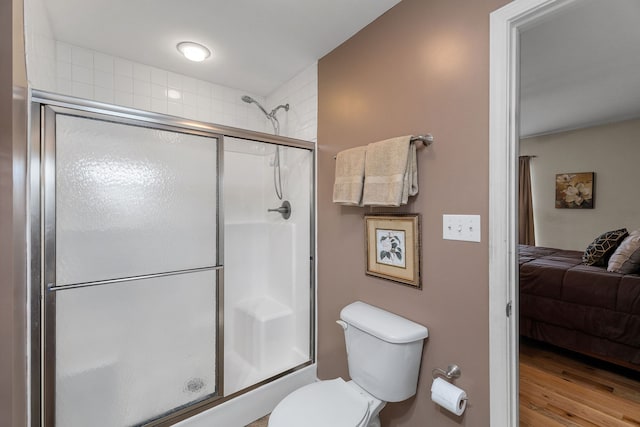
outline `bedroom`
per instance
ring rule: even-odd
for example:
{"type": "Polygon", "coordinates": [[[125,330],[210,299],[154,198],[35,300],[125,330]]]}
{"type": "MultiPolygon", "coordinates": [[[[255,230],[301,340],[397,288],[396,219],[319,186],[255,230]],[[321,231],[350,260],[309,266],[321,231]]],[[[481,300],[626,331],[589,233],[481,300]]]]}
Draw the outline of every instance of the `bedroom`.
{"type": "MultiPolygon", "coordinates": [[[[519,155],[528,160],[530,173],[531,215],[535,230],[526,232],[526,215],[520,219],[521,242],[529,245],[520,247],[520,336],[528,338],[562,349],[583,354],[613,363],[605,366],[615,370],[619,365],[630,370],[622,371],[625,376],[637,378],[640,369],[640,279],[638,267],[633,256],[624,268],[609,264],[609,270],[624,271],[627,275],[607,271],[610,257],[630,233],[640,228],[640,203],[637,199],[637,184],[640,174],[635,162],[640,152],[640,82],[631,70],[637,69],[638,50],[632,41],[638,37],[637,29],[624,24],[638,14],[637,5],[627,2],[607,3],[588,1],[523,32],[521,36],[520,139],[519,155]],[[583,265],[583,255],[588,246],[604,233],[621,229],[628,232],[611,233],[612,243],[593,247],[602,260],[594,260],[597,266],[583,265]],[[527,234],[536,236],[534,241],[525,242],[527,234]]],[[[637,240],[632,234],[625,245],[637,240]]],[[[620,252],[610,260],[620,259],[620,252]]]]}
{"type": "Polygon", "coordinates": [[[535,249],[521,245],[520,262],[521,334],[526,336],[581,352],[590,353],[636,370],[640,370],[640,353],[638,345],[638,323],[640,286],[637,261],[634,256],[627,268],[621,269],[612,264],[621,256],[613,254],[617,248],[624,250],[622,243],[627,238],[627,246],[639,238],[629,235],[640,228],[640,205],[634,189],[640,175],[634,164],[640,153],[640,118],[604,124],[575,130],[522,139],[520,150],[522,156],[530,156],[531,188],[535,229],[535,249]],[[592,266],[583,265],[583,254],[588,246],[603,233],[609,233],[614,239],[603,260],[592,266]],[[591,184],[578,205],[574,200],[571,208],[556,207],[556,205],[567,206],[567,201],[580,197],[556,187],[566,186],[561,179],[574,179],[579,172],[593,174],[591,184]],[[542,248],[552,248],[563,251],[551,251],[542,248]],[[623,276],[620,272],[633,274],[623,276]]]}

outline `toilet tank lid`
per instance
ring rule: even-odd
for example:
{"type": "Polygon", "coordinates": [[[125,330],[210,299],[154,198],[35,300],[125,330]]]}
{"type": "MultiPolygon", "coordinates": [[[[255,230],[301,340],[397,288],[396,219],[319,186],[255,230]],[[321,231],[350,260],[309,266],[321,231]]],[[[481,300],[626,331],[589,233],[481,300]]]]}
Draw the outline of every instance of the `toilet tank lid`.
{"type": "Polygon", "coordinates": [[[407,343],[417,341],[428,337],[428,329],[424,326],[402,317],[379,308],[370,305],[363,302],[357,301],[343,308],[340,315],[342,320],[351,325],[378,338],[390,343],[407,343]]]}

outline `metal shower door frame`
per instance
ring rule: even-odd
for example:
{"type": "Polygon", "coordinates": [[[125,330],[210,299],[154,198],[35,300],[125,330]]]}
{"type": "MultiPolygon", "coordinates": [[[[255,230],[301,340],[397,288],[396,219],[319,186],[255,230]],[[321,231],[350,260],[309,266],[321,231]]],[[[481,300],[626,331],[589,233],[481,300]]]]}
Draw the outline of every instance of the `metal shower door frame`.
{"type": "MultiPolygon", "coordinates": [[[[33,187],[37,181],[40,187],[39,208],[31,211],[40,213],[40,231],[32,237],[40,236],[39,246],[41,271],[39,283],[34,280],[32,286],[40,297],[41,307],[38,311],[42,320],[40,350],[39,354],[45,358],[40,361],[40,385],[41,389],[40,420],[43,426],[55,426],[56,348],[56,295],[59,290],[90,286],[99,286],[119,282],[203,271],[216,271],[216,299],[215,303],[216,317],[216,382],[214,394],[198,402],[214,402],[224,396],[224,349],[223,345],[224,331],[223,291],[224,287],[223,266],[223,229],[221,181],[216,181],[216,218],[217,237],[214,243],[216,247],[216,258],[214,266],[158,274],[142,275],[130,278],[99,281],[88,284],[56,286],[56,238],[55,234],[56,214],[56,115],[65,115],[114,123],[194,135],[216,139],[216,160],[218,168],[222,163],[223,138],[221,134],[204,130],[190,129],[159,122],[142,121],[135,117],[124,117],[112,114],[108,111],[91,111],[79,106],[61,106],[41,104],[33,106],[34,122],[40,122],[42,130],[38,139],[32,138],[33,157],[39,159],[39,179],[36,179],[35,164],[32,169],[33,187]]],[[[159,418],[167,418],[189,406],[173,408],[159,418]]]]}
{"type": "Polygon", "coordinates": [[[29,342],[30,408],[32,426],[55,426],[55,292],[55,215],[55,115],[63,114],[115,123],[217,138],[217,216],[216,281],[217,285],[216,312],[217,319],[216,340],[216,395],[181,407],[145,424],[151,426],[168,426],[305,367],[315,363],[316,336],[315,283],[316,265],[315,248],[316,146],[311,142],[223,126],[117,106],[34,90],[31,97],[31,129],[28,166],[30,179],[28,206],[29,226],[28,251],[30,258],[28,267],[29,283],[30,338],[29,342]],[[310,360],[229,396],[224,395],[224,196],[224,140],[226,136],[308,150],[312,154],[310,176],[311,189],[310,200],[310,333],[309,348],[310,360]]]}

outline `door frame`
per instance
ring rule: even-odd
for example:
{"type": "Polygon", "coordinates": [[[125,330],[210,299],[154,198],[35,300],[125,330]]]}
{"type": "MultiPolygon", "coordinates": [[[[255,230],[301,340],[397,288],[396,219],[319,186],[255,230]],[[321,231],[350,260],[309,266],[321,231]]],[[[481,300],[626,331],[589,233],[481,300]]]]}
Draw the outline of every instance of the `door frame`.
{"type": "Polygon", "coordinates": [[[490,113],[489,260],[489,329],[490,363],[490,426],[517,426],[519,421],[518,406],[518,382],[519,378],[518,359],[518,272],[516,259],[517,239],[517,161],[519,146],[519,33],[536,22],[578,2],[580,0],[516,0],[490,14],[490,113]]]}

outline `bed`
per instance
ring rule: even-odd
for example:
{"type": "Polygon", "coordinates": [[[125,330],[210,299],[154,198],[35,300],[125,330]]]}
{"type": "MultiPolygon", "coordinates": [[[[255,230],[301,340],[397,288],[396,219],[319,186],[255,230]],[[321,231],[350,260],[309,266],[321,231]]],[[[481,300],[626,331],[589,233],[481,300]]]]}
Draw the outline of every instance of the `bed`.
{"type": "Polygon", "coordinates": [[[622,274],[607,272],[606,268],[582,265],[583,252],[531,246],[519,245],[520,294],[520,335],[611,362],[640,372],[640,274],[622,274]]]}

